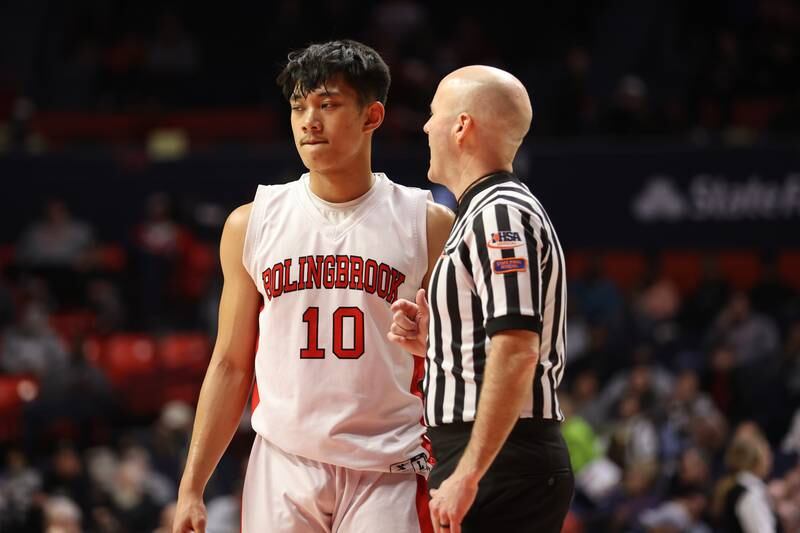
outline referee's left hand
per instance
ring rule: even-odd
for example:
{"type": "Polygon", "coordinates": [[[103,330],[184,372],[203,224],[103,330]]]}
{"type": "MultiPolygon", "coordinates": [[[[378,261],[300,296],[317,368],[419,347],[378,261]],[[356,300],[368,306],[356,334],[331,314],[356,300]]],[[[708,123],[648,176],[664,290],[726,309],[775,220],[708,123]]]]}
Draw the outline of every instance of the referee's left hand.
{"type": "Polygon", "coordinates": [[[461,522],[476,498],[478,487],[478,481],[462,475],[457,470],[437,488],[431,490],[430,510],[434,533],[461,533],[461,522]]]}

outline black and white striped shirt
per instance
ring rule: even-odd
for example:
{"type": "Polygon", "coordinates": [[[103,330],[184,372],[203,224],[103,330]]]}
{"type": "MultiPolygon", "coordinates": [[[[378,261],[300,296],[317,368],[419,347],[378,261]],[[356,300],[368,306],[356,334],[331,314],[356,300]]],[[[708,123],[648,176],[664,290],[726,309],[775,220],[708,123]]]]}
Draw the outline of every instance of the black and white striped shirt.
{"type": "Polygon", "coordinates": [[[467,191],[458,208],[457,216],[444,250],[432,273],[429,289],[431,316],[424,386],[425,400],[425,421],[430,426],[475,420],[491,337],[497,332],[514,329],[524,329],[538,332],[541,338],[539,363],[520,417],[563,420],[556,393],[565,367],[566,317],[566,284],[564,255],[552,224],[540,203],[513,174],[497,173],[486,178],[467,191]]]}

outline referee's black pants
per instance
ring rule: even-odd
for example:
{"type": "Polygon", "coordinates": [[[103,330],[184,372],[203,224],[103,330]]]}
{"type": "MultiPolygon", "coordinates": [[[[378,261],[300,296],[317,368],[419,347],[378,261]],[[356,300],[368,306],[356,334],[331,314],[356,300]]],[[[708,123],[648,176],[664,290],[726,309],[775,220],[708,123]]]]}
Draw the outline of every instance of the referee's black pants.
{"type": "MultiPolygon", "coordinates": [[[[492,533],[498,531],[506,533],[559,533],[569,508],[574,490],[574,480],[567,448],[561,434],[559,421],[520,419],[517,423],[491,466],[480,482],[476,500],[462,522],[462,532],[467,533],[492,533]]],[[[467,445],[472,429],[473,423],[455,423],[427,429],[436,462],[429,479],[429,488],[436,488],[452,474],[467,445]]]]}

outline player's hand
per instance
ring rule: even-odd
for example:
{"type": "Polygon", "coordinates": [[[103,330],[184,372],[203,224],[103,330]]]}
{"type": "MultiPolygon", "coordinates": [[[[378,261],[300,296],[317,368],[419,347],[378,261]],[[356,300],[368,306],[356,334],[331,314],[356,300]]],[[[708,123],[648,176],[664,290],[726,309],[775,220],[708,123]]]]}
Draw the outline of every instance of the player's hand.
{"type": "Polygon", "coordinates": [[[474,502],[478,489],[477,481],[460,475],[457,470],[437,488],[430,491],[432,497],[429,505],[432,523],[435,533],[461,533],[461,522],[474,502]]]}
{"type": "Polygon", "coordinates": [[[181,494],[178,498],[172,533],[205,533],[207,520],[207,512],[201,496],[181,494]]]}
{"type": "Polygon", "coordinates": [[[398,299],[392,304],[391,309],[394,313],[393,322],[387,335],[388,339],[414,355],[424,358],[427,348],[428,327],[430,318],[429,308],[424,289],[419,289],[416,295],[416,303],[403,299],[398,299]]]}

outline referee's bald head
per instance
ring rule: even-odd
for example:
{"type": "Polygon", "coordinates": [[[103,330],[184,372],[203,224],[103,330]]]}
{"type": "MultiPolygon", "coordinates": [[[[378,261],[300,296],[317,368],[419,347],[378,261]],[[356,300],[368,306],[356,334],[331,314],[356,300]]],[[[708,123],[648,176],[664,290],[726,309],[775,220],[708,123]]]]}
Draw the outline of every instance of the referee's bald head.
{"type": "Polygon", "coordinates": [[[454,111],[470,115],[475,121],[476,130],[481,141],[490,141],[504,145],[515,153],[530,128],[532,117],[532,108],[529,96],[523,84],[515,76],[498,68],[481,65],[472,65],[455,70],[446,76],[440,84],[439,90],[445,92],[450,96],[454,111]]]}

